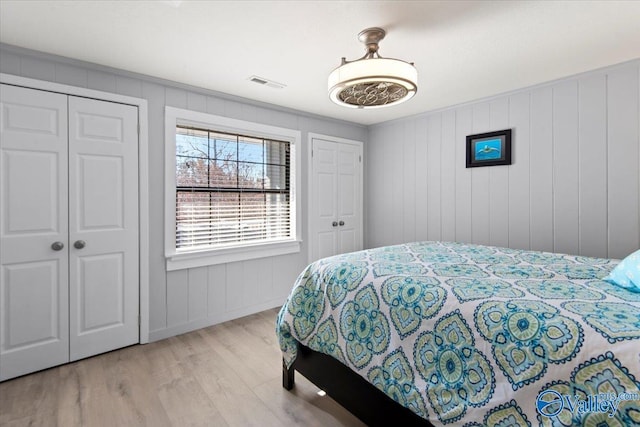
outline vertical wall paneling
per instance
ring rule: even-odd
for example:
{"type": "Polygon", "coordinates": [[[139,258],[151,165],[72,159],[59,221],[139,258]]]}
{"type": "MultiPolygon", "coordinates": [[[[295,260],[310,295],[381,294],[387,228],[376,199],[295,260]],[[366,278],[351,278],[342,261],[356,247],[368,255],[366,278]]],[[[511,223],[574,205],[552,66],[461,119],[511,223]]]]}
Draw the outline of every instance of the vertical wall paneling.
{"type": "Polygon", "coordinates": [[[75,86],[80,87],[87,87],[88,83],[88,74],[86,69],[81,69],[81,68],[65,64],[55,64],[55,79],[57,83],[75,86]]]}
{"type": "Polygon", "coordinates": [[[194,111],[205,112],[207,111],[207,100],[205,96],[197,93],[191,92],[187,92],[187,108],[194,111]]]}
{"type": "MultiPolygon", "coordinates": [[[[509,166],[498,166],[494,167],[488,167],[489,177],[489,243],[495,246],[504,247],[508,246],[509,240],[509,170],[509,166]]],[[[506,129],[509,125],[509,98],[503,97],[490,102],[490,124],[489,128],[492,130],[499,130],[506,129]]]]}
{"type": "MultiPolygon", "coordinates": [[[[379,230],[382,226],[382,212],[384,200],[378,196],[382,191],[384,187],[384,181],[383,172],[384,168],[382,143],[380,134],[376,132],[375,136],[369,137],[364,147],[365,154],[367,161],[367,166],[364,170],[365,184],[365,192],[364,199],[373,201],[368,209],[364,209],[364,214],[367,219],[366,229],[379,230]]],[[[381,234],[377,232],[373,234],[364,233],[365,247],[378,247],[377,239],[381,234]]]]}
{"type": "Polygon", "coordinates": [[[578,176],[578,159],[579,155],[578,136],[578,85],[575,79],[555,85],[553,89],[553,155],[554,233],[554,248],[555,252],[575,254],[579,252],[579,221],[578,210],[579,205],[578,176]]]}
{"type": "Polygon", "coordinates": [[[530,199],[531,207],[530,232],[531,250],[553,251],[553,227],[552,156],[553,151],[552,116],[552,90],[549,86],[541,89],[534,90],[531,94],[530,157],[530,199]]]}
{"type": "Polygon", "coordinates": [[[55,63],[50,62],[45,60],[33,57],[22,57],[21,59],[20,76],[36,79],[50,81],[55,81],[55,63]]]}
{"type": "Polygon", "coordinates": [[[455,110],[449,110],[442,113],[441,150],[441,174],[440,191],[441,239],[445,241],[454,241],[456,230],[455,218],[456,210],[455,197],[456,179],[456,119],[455,110]]]}
{"type": "Polygon", "coordinates": [[[174,107],[178,108],[182,108],[186,109],[188,106],[187,95],[187,91],[170,87],[165,89],[165,105],[174,107]]]}
{"type": "Polygon", "coordinates": [[[606,93],[606,75],[599,74],[595,76],[590,76],[580,79],[579,84],[578,110],[579,170],[579,217],[580,253],[587,256],[608,256],[607,239],[607,118],[606,93]]]}
{"type": "Polygon", "coordinates": [[[236,310],[242,308],[244,303],[243,300],[244,295],[243,288],[243,262],[235,262],[227,264],[226,279],[227,277],[226,308],[228,310],[236,310]]]}
{"type": "Polygon", "coordinates": [[[242,113],[242,104],[238,102],[226,99],[224,105],[224,116],[236,119],[241,119],[242,113]]]}
{"type": "Polygon", "coordinates": [[[374,232],[368,236],[376,242],[375,246],[379,246],[391,243],[391,233],[390,216],[393,209],[390,202],[392,195],[392,184],[391,179],[392,173],[392,169],[390,164],[393,151],[393,145],[394,139],[388,127],[383,125],[380,129],[379,134],[379,143],[374,147],[378,147],[381,153],[380,169],[375,171],[382,183],[381,187],[377,189],[375,196],[381,202],[377,205],[380,210],[375,213],[380,219],[379,227],[376,227],[374,232]]]}
{"type": "Polygon", "coordinates": [[[298,266],[306,264],[306,261],[292,262],[289,256],[280,256],[273,259],[272,268],[272,280],[274,292],[274,295],[283,296],[289,294],[291,290],[295,280],[302,271],[302,269],[298,266]]]}
{"type": "Polygon", "coordinates": [[[116,91],[116,77],[112,74],[107,73],[93,70],[89,70],[87,78],[87,87],[91,89],[115,93],[116,91]]]}
{"type": "Polygon", "coordinates": [[[639,209],[638,188],[639,176],[638,154],[639,148],[639,126],[640,114],[638,110],[638,74],[637,67],[626,67],[612,71],[608,76],[607,85],[608,115],[608,184],[609,256],[615,258],[622,258],[640,247],[638,223],[639,209]]]}
{"type": "Polygon", "coordinates": [[[416,202],[417,186],[415,178],[416,167],[415,162],[416,142],[415,125],[415,121],[408,121],[403,123],[404,127],[403,156],[403,188],[404,192],[403,201],[403,231],[402,242],[415,241],[416,231],[416,202]]]}
{"type": "Polygon", "coordinates": [[[429,116],[427,124],[427,150],[428,154],[427,165],[427,192],[429,199],[427,211],[428,240],[441,240],[441,148],[442,126],[442,114],[438,113],[429,116]]]}
{"type": "Polygon", "coordinates": [[[189,270],[178,270],[167,273],[167,292],[166,299],[167,303],[166,307],[167,313],[167,327],[174,327],[188,322],[189,318],[189,299],[188,288],[189,270]]]}
{"type": "Polygon", "coordinates": [[[188,270],[188,320],[190,321],[199,320],[207,317],[208,289],[208,267],[199,267],[197,268],[192,268],[188,270]]]}
{"type": "Polygon", "coordinates": [[[270,287],[270,283],[258,273],[260,273],[261,259],[252,259],[254,260],[242,261],[242,280],[240,286],[242,289],[242,302],[240,307],[252,306],[259,304],[260,300],[260,287],[264,285],[270,287]]]}
{"type": "Polygon", "coordinates": [[[208,96],[206,99],[206,112],[210,114],[218,115],[222,115],[224,112],[224,100],[216,97],[208,96]]]}
{"type": "Polygon", "coordinates": [[[392,221],[391,225],[392,233],[392,242],[395,244],[402,243],[404,231],[403,217],[404,197],[404,176],[403,172],[404,168],[404,155],[402,151],[404,139],[404,128],[401,123],[395,123],[391,126],[393,133],[396,137],[393,143],[393,152],[390,158],[391,166],[392,199],[391,214],[392,221]]]}
{"type": "MultiPolygon", "coordinates": [[[[378,200],[374,195],[378,182],[376,170],[380,168],[378,166],[378,161],[380,150],[376,148],[372,150],[372,146],[377,143],[370,136],[364,145],[363,150],[364,155],[367,161],[366,164],[367,166],[363,168],[363,200],[368,200],[372,198],[378,200]]],[[[375,224],[377,220],[375,211],[371,208],[367,209],[363,209],[363,230],[367,230],[370,228],[375,228],[375,224]]],[[[369,239],[369,234],[363,231],[363,239],[364,247],[372,247],[376,244],[369,239]]]]}
{"type": "Polygon", "coordinates": [[[19,56],[5,51],[0,51],[0,72],[9,74],[20,75],[21,62],[19,56]]]}
{"type": "Polygon", "coordinates": [[[428,188],[428,181],[427,168],[423,166],[428,162],[428,148],[427,133],[428,131],[426,118],[422,118],[416,121],[415,131],[416,135],[415,141],[416,145],[414,164],[415,171],[416,193],[416,241],[424,241],[428,240],[428,188]]]}
{"type": "Polygon", "coordinates": [[[218,316],[226,311],[226,285],[227,281],[226,276],[226,266],[223,264],[208,266],[207,283],[207,308],[209,317],[218,316]]]}
{"type": "Polygon", "coordinates": [[[509,188],[508,199],[509,221],[508,219],[509,241],[508,246],[517,249],[530,249],[530,120],[530,93],[522,93],[514,95],[509,98],[509,126],[512,130],[512,165],[508,169],[509,188]]]}
{"type": "Polygon", "coordinates": [[[472,239],[472,175],[472,168],[465,168],[466,160],[466,136],[472,133],[472,111],[470,107],[465,107],[458,110],[456,114],[456,202],[456,241],[461,242],[471,243],[472,239]]]}
{"type": "MultiPolygon", "coordinates": [[[[489,167],[477,167],[471,169],[472,173],[472,239],[473,243],[486,245],[490,244],[490,196],[491,192],[489,178],[489,167]]],[[[490,117],[490,105],[487,101],[473,106],[473,114],[472,118],[473,134],[483,133],[491,130],[490,117]]]]}
{"type": "MultiPolygon", "coordinates": [[[[273,263],[271,259],[263,258],[256,260],[256,284],[257,304],[261,301],[265,301],[270,299],[271,295],[274,295],[273,286],[273,263]]],[[[293,287],[293,282],[291,282],[289,286],[293,287]]]]}
{"type": "Polygon", "coordinates": [[[120,94],[136,97],[142,97],[142,84],[141,80],[137,79],[120,76],[116,77],[116,92],[120,94]]]}
{"type": "Polygon", "coordinates": [[[320,123],[321,127],[319,128],[306,123],[303,119],[310,119],[305,117],[299,117],[295,115],[286,113],[281,111],[271,110],[270,113],[270,124],[274,126],[278,126],[286,128],[305,130],[309,132],[326,133],[324,134],[340,135],[346,138],[356,139],[361,137],[358,132],[353,132],[353,129],[340,125],[338,127],[338,123],[328,123],[322,120],[313,120],[320,123]]]}
{"type": "MultiPolygon", "coordinates": [[[[621,258],[640,247],[640,59],[460,106],[372,126],[369,131],[371,168],[385,166],[385,177],[403,174],[405,182],[413,174],[415,183],[415,202],[402,201],[394,192],[395,182],[383,192],[367,192],[366,209],[374,210],[375,225],[367,228],[367,241],[381,245],[398,243],[396,232],[389,231],[399,214],[405,223],[415,213],[415,240],[437,239],[594,256],[621,258]],[[465,169],[466,135],[511,128],[513,133],[512,165],[465,169]],[[409,145],[415,140],[413,172],[408,171],[386,144],[404,139],[409,145]],[[402,133],[396,128],[401,123],[402,133]]],[[[405,233],[405,242],[412,236],[405,233]]]]}

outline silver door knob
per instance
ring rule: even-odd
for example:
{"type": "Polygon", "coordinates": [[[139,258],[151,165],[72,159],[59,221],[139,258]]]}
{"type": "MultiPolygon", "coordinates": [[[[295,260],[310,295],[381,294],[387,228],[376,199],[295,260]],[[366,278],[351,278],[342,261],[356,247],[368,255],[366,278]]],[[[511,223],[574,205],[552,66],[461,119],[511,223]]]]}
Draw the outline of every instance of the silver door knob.
{"type": "Polygon", "coordinates": [[[78,240],[74,242],[74,248],[79,249],[85,248],[86,242],[82,240],[78,240]]]}
{"type": "Polygon", "coordinates": [[[55,251],[59,251],[63,249],[64,248],[64,244],[58,240],[51,245],[51,248],[55,251]]]}
{"type": "Polygon", "coordinates": [[[340,221],[339,224],[340,226],[344,226],[345,225],[344,221],[340,221]]]}
{"type": "Polygon", "coordinates": [[[333,227],[337,227],[338,226],[338,222],[337,221],[333,221],[332,224],[333,227]]]}

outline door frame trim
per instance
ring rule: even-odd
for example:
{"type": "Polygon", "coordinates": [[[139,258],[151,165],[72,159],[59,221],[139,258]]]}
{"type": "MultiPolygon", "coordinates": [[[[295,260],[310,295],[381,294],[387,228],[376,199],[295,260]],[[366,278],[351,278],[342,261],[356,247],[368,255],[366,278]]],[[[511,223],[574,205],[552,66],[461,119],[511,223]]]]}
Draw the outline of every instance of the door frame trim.
{"type": "Polygon", "coordinates": [[[362,244],[364,241],[364,206],[363,202],[364,184],[364,142],[350,139],[311,132],[308,132],[307,163],[307,201],[306,205],[307,213],[307,254],[307,263],[310,263],[312,259],[312,253],[314,232],[312,205],[313,175],[313,160],[312,155],[313,143],[313,139],[322,139],[330,142],[334,142],[340,144],[358,145],[362,153],[362,158],[360,170],[360,176],[361,188],[358,203],[360,207],[362,218],[360,233],[362,244]]]}
{"type": "Polygon", "coordinates": [[[138,207],[139,225],[139,343],[149,343],[150,314],[149,299],[149,198],[148,175],[148,105],[147,100],[128,96],[79,87],[17,76],[0,72],[0,83],[81,97],[130,105],[138,107],[138,171],[139,203],[138,207]]]}

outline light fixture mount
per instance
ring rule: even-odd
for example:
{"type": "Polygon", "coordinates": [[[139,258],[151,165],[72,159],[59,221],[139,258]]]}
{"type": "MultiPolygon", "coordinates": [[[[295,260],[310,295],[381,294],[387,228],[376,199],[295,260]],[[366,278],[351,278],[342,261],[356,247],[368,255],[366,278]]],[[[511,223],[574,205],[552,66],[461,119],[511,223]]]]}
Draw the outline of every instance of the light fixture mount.
{"type": "Polygon", "coordinates": [[[361,58],[354,61],[348,61],[343,57],[340,66],[329,75],[328,84],[329,95],[332,101],[340,105],[355,108],[367,109],[395,105],[405,101],[414,96],[417,90],[417,72],[413,64],[400,60],[381,57],[378,52],[380,42],[386,35],[385,29],[376,27],[364,29],[358,34],[358,38],[366,47],[366,54],[361,58]]]}

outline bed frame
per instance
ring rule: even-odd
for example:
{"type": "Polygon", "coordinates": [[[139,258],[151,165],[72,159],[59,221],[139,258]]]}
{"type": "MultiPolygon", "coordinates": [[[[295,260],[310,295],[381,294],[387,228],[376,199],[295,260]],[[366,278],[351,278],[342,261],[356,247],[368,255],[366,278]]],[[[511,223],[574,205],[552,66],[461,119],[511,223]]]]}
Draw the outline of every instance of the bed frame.
{"type": "Polygon", "coordinates": [[[386,427],[391,425],[433,427],[433,425],[410,410],[402,406],[357,374],[335,359],[325,354],[314,351],[299,343],[299,351],[294,363],[291,368],[287,369],[283,362],[283,387],[289,391],[294,387],[295,377],[295,371],[297,371],[325,392],[336,401],[369,426],[377,426],[386,427]]]}

